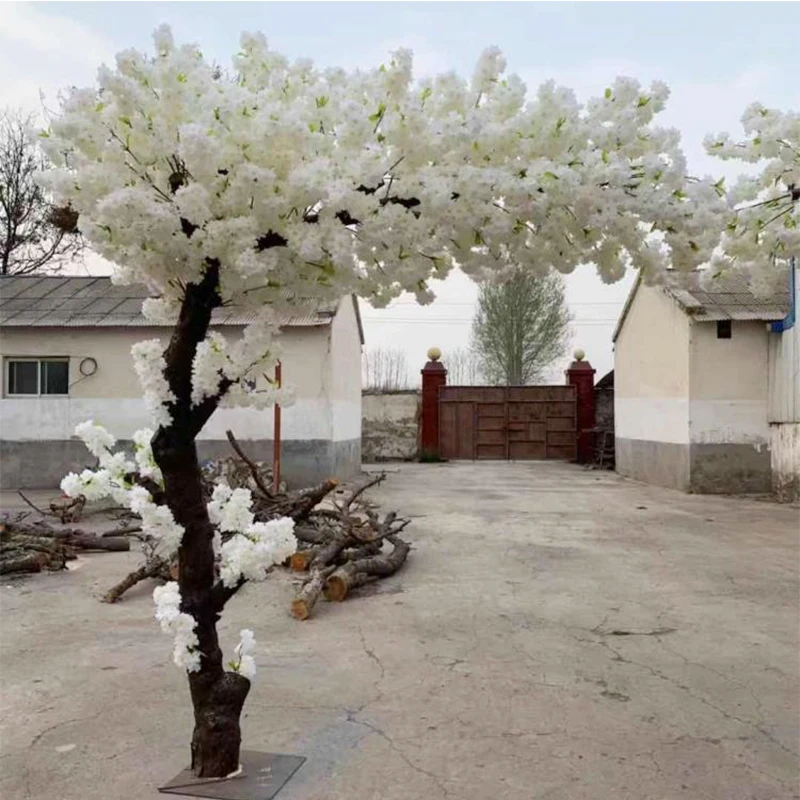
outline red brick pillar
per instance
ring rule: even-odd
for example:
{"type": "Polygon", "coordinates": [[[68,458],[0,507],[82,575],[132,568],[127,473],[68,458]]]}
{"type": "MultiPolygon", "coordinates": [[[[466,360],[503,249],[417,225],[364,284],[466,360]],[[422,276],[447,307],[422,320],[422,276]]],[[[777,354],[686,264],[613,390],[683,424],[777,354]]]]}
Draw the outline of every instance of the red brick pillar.
{"type": "Polygon", "coordinates": [[[440,360],[442,354],[438,348],[431,348],[427,354],[429,360],[421,371],[422,381],[420,424],[420,457],[425,460],[439,458],[439,395],[440,387],[445,386],[447,372],[440,360]]]}
{"type": "Polygon", "coordinates": [[[581,350],[576,350],[574,355],[575,359],[565,372],[568,385],[576,386],[577,406],[577,463],[589,463],[593,460],[595,444],[595,436],[594,429],[596,424],[595,409],[594,377],[595,371],[589,362],[584,360],[586,354],[581,350]]]}

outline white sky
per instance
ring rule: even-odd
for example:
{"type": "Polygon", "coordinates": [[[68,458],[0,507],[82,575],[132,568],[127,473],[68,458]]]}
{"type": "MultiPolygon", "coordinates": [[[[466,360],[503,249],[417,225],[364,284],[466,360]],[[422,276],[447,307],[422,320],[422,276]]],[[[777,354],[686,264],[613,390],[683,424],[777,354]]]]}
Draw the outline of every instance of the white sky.
{"type": "MultiPolygon", "coordinates": [[[[657,78],[668,82],[673,94],[660,122],[680,129],[690,166],[695,173],[734,176],[738,168],[707,158],[700,145],[705,134],[725,130],[740,134],[739,118],[746,105],[756,100],[785,109],[800,107],[796,52],[800,13],[798,4],[711,3],[292,3],[0,3],[0,104],[40,109],[42,92],[51,106],[60,86],[92,84],[97,66],[125,47],[149,48],[151,31],[163,21],[171,24],[177,39],[197,41],[221,63],[227,63],[242,30],[263,30],[273,46],[293,57],[309,56],[321,63],[363,68],[380,62],[390,50],[402,46],[414,49],[417,76],[454,68],[467,75],[483,47],[496,44],[507,54],[510,71],[519,73],[531,89],[549,77],[572,88],[583,98],[600,92],[618,75],[634,76],[645,83],[657,78]]],[[[406,298],[381,312],[362,305],[368,347],[399,347],[406,353],[412,381],[416,382],[428,348],[435,345],[444,350],[467,345],[477,288],[461,274],[437,286],[437,302],[423,309],[406,298]]],[[[600,376],[613,366],[611,333],[633,277],[629,276],[613,286],[603,285],[589,267],[567,277],[567,296],[573,314],[572,347],[582,347],[600,376]]],[[[108,268],[91,255],[79,271],[104,272],[108,268]]],[[[560,380],[561,363],[553,371],[552,379],[560,380]]]]}

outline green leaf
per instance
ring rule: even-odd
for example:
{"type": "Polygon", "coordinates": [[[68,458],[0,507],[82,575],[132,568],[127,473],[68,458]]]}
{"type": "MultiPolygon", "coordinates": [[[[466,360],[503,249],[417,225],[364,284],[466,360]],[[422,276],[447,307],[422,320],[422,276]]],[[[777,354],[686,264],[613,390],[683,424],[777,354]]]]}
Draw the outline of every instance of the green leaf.
{"type": "Polygon", "coordinates": [[[377,111],[373,114],[369,116],[369,121],[373,122],[377,122],[381,119],[384,114],[386,110],[386,106],[382,101],[378,107],[377,111]]]}
{"type": "Polygon", "coordinates": [[[106,105],[102,102],[98,102],[95,107],[95,111],[98,112],[98,113],[102,111],[105,106],[106,105]]]}
{"type": "Polygon", "coordinates": [[[663,175],[663,171],[662,170],[658,170],[654,173],[653,177],[654,181],[659,181],[663,175]]]}
{"type": "Polygon", "coordinates": [[[605,99],[611,99],[613,94],[612,91],[611,87],[607,87],[605,90],[604,95],[605,99]]]}
{"type": "Polygon", "coordinates": [[[432,87],[426,87],[421,93],[421,102],[424,104],[427,99],[433,94],[432,87]]]}
{"type": "Polygon", "coordinates": [[[119,121],[129,127],[132,127],[132,123],[130,117],[125,115],[123,115],[119,117],[119,121]]]}
{"type": "Polygon", "coordinates": [[[714,188],[719,197],[723,197],[725,193],[724,183],[726,179],[723,177],[719,180],[713,184],[713,189],[714,188]]]}
{"type": "Polygon", "coordinates": [[[38,133],[39,138],[48,138],[52,135],[51,134],[48,130],[43,130],[38,133]]]}
{"type": "Polygon", "coordinates": [[[522,179],[526,178],[528,173],[527,174],[527,169],[521,169],[518,173],[518,177],[522,179]]]}
{"type": "Polygon", "coordinates": [[[315,102],[318,109],[326,106],[329,100],[328,96],[321,96],[316,98],[315,102]]]}
{"type": "Polygon", "coordinates": [[[604,164],[608,164],[610,160],[608,152],[604,149],[603,149],[601,153],[601,157],[604,164]]]}
{"type": "Polygon", "coordinates": [[[474,233],[474,245],[477,246],[481,245],[485,242],[484,241],[480,232],[481,231],[475,230],[474,233]]]}
{"type": "Polygon", "coordinates": [[[386,137],[383,133],[378,133],[376,138],[378,142],[378,143],[382,143],[386,141],[386,137]]]}
{"type": "Polygon", "coordinates": [[[755,137],[752,141],[753,145],[758,146],[762,143],[761,137],[755,137]]]}
{"type": "Polygon", "coordinates": [[[220,107],[215,107],[213,112],[215,120],[220,121],[221,119],[220,107]]]}
{"type": "Polygon", "coordinates": [[[308,128],[310,132],[314,133],[318,132],[319,128],[319,124],[311,122],[313,123],[308,123],[308,128]]]}
{"type": "Polygon", "coordinates": [[[642,96],[638,98],[637,107],[641,108],[645,106],[649,103],[651,98],[647,96],[642,96]]]}
{"type": "Polygon", "coordinates": [[[177,81],[180,83],[186,83],[187,81],[187,77],[185,73],[182,72],[177,75],[177,81]]]}
{"type": "Polygon", "coordinates": [[[556,174],[550,171],[545,171],[543,174],[544,177],[547,178],[554,180],[559,180],[559,176],[556,174]]]}
{"type": "Polygon", "coordinates": [[[578,159],[574,159],[569,162],[567,166],[571,168],[578,166],[583,166],[584,164],[585,163],[578,159]]]}
{"type": "Polygon", "coordinates": [[[691,250],[696,252],[700,249],[696,242],[689,240],[689,245],[691,250]]]}
{"type": "Polygon", "coordinates": [[[676,198],[677,199],[681,200],[686,198],[686,194],[681,190],[677,189],[672,192],[672,196],[676,198]]]}

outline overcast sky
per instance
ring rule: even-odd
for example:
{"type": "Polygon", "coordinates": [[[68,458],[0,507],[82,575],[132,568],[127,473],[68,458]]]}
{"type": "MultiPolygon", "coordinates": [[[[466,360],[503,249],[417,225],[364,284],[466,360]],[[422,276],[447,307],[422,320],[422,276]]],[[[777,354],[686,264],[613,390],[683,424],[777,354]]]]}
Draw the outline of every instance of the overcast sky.
{"type": "MultiPolygon", "coordinates": [[[[739,118],[745,106],[755,100],[784,109],[800,107],[797,53],[800,6],[794,3],[302,3],[4,3],[0,4],[0,103],[39,109],[42,92],[51,105],[60,86],[92,84],[97,66],[125,47],[149,49],[151,31],[164,21],[171,25],[177,40],[199,42],[208,56],[226,65],[242,30],[262,30],[273,47],[292,57],[311,57],[324,66],[367,67],[382,62],[387,52],[401,46],[413,49],[417,76],[453,68],[468,76],[482,48],[497,44],[507,55],[510,70],[519,74],[531,89],[549,77],[574,89],[581,98],[600,93],[618,75],[667,81],[673,94],[660,121],[680,129],[691,169],[696,173],[735,176],[737,168],[705,157],[701,144],[704,134],[726,130],[740,134],[739,118]]],[[[414,381],[431,345],[445,350],[467,345],[477,289],[465,278],[457,275],[438,287],[438,301],[424,309],[403,298],[389,310],[364,309],[367,347],[391,346],[404,349],[414,381]]],[[[572,347],[582,347],[600,376],[613,366],[611,334],[632,277],[612,286],[604,286],[587,266],[567,278],[568,297],[574,318],[572,347]]],[[[94,272],[103,268],[90,259],[85,267],[94,272]]]]}

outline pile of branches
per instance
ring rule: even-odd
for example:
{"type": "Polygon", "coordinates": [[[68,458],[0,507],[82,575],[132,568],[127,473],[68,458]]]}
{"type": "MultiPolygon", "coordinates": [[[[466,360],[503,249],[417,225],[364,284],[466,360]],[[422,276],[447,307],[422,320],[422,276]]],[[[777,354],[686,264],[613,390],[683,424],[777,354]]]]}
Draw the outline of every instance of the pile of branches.
{"type": "Polygon", "coordinates": [[[364,492],[383,481],[387,475],[383,473],[360,485],[342,499],[334,499],[330,504],[313,510],[302,525],[296,525],[295,534],[299,543],[299,549],[290,559],[290,569],[308,573],[291,605],[291,613],[296,619],[304,620],[308,618],[321,594],[329,601],[343,601],[352,590],[397,572],[405,562],[411,547],[397,535],[409,524],[410,520],[399,518],[394,511],[380,517],[373,506],[364,499],[364,492]],[[388,544],[390,549],[384,551],[384,544],[388,544]]]}
{"type": "MultiPolygon", "coordinates": [[[[233,488],[249,488],[252,494],[255,519],[263,522],[282,517],[292,517],[300,549],[286,565],[296,572],[307,572],[292,603],[291,612],[297,619],[308,619],[320,595],[334,601],[343,601],[353,589],[395,573],[405,563],[410,547],[397,535],[410,523],[393,512],[381,517],[364,496],[363,492],[385,480],[385,473],[374,477],[349,492],[343,492],[336,480],[328,479],[313,487],[289,492],[283,483],[275,491],[270,466],[249,458],[231,432],[227,436],[236,456],[210,462],[203,467],[204,494],[210,499],[215,484],[222,480],[233,488]]],[[[102,600],[114,603],[130,588],[148,578],[175,580],[177,575],[177,552],[166,557],[158,554],[153,543],[144,538],[143,543],[145,562],[108,591],[102,600]]]]}
{"type": "Polygon", "coordinates": [[[30,511],[11,515],[4,515],[0,520],[0,574],[19,573],[37,573],[44,570],[53,571],[66,569],[66,562],[75,559],[77,550],[114,551],[128,551],[130,546],[128,536],[132,531],[128,529],[120,529],[100,536],[72,528],[54,528],[43,519],[30,520],[30,511]]]}

